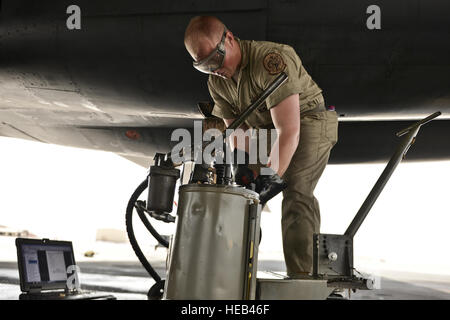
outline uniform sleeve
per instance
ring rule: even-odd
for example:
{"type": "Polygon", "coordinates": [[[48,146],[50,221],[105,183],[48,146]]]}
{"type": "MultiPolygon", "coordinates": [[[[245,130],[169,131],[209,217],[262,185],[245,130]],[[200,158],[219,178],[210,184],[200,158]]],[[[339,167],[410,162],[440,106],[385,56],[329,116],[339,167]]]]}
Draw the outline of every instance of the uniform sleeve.
{"type": "Polygon", "coordinates": [[[304,90],[301,79],[302,79],[302,72],[301,61],[294,49],[288,46],[284,46],[286,47],[269,50],[263,57],[263,60],[259,62],[258,82],[262,90],[265,90],[272,81],[283,71],[288,75],[288,80],[284,83],[266,99],[267,110],[275,106],[288,97],[294,94],[301,94],[304,90]]]}
{"type": "Polygon", "coordinates": [[[232,108],[230,104],[218,93],[214,87],[209,77],[208,84],[208,88],[211,96],[214,102],[214,106],[211,114],[222,119],[234,119],[236,116],[231,112],[232,108]]]}

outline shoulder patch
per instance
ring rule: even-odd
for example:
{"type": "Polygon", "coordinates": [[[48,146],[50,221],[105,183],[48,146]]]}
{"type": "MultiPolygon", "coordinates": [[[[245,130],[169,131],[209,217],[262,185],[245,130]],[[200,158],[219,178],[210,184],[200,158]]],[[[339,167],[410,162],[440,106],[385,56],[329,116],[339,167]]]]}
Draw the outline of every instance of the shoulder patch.
{"type": "Polygon", "coordinates": [[[273,75],[277,74],[281,72],[285,69],[286,65],[281,55],[280,54],[275,52],[271,52],[266,55],[263,60],[263,64],[265,69],[269,72],[269,74],[273,75]]]}

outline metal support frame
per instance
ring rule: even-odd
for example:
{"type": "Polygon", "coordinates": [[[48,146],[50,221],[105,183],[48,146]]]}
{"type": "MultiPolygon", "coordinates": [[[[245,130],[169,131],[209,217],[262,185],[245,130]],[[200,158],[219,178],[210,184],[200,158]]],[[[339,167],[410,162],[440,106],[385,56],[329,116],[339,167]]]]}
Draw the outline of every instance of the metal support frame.
{"type": "Polygon", "coordinates": [[[255,300],[257,270],[259,241],[260,235],[259,231],[260,227],[260,214],[262,209],[260,204],[255,202],[255,203],[249,206],[249,218],[247,246],[246,256],[248,260],[246,262],[245,278],[243,300],[255,300]]]}
{"type": "Polygon", "coordinates": [[[317,278],[325,278],[329,279],[329,285],[341,288],[373,289],[373,283],[368,279],[356,278],[353,273],[353,238],[381,193],[392,174],[402,159],[404,159],[410,147],[415,141],[417,135],[422,125],[426,124],[441,114],[441,112],[436,112],[431,115],[415,123],[400,131],[396,135],[399,137],[404,136],[398,147],[359,210],[343,235],[321,234],[314,234],[313,261],[313,276],[317,278]]]}

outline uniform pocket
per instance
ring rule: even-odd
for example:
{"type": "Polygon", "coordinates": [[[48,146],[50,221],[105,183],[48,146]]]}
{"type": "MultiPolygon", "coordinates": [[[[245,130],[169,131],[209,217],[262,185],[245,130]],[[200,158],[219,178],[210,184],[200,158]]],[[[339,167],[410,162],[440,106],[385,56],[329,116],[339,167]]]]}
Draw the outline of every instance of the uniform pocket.
{"type": "Polygon", "coordinates": [[[323,113],[326,115],[326,130],[325,134],[328,140],[334,145],[337,143],[338,137],[338,120],[337,113],[334,111],[327,111],[323,113]]]}

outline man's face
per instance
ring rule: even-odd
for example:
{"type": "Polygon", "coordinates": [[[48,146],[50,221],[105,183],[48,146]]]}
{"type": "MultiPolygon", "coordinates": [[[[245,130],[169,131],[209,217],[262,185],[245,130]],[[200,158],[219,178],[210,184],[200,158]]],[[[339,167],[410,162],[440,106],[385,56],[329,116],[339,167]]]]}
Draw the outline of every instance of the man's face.
{"type": "MultiPolygon", "coordinates": [[[[222,66],[209,72],[214,75],[227,79],[230,79],[235,72],[237,66],[234,60],[235,54],[235,47],[232,42],[233,38],[231,32],[227,31],[224,41],[225,54],[223,58],[222,66]]],[[[188,50],[195,61],[200,61],[206,58],[212,54],[219,46],[220,42],[216,43],[208,39],[204,39],[198,47],[196,51],[194,52],[188,48],[188,50]]]]}
{"type": "Polygon", "coordinates": [[[232,55],[231,56],[232,51],[229,45],[227,45],[228,41],[225,41],[225,49],[227,53],[224,58],[224,61],[222,67],[214,71],[212,74],[221,77],[225,79],[231,79],[236,70],[236,67],[233,62],[232,55]]]}

